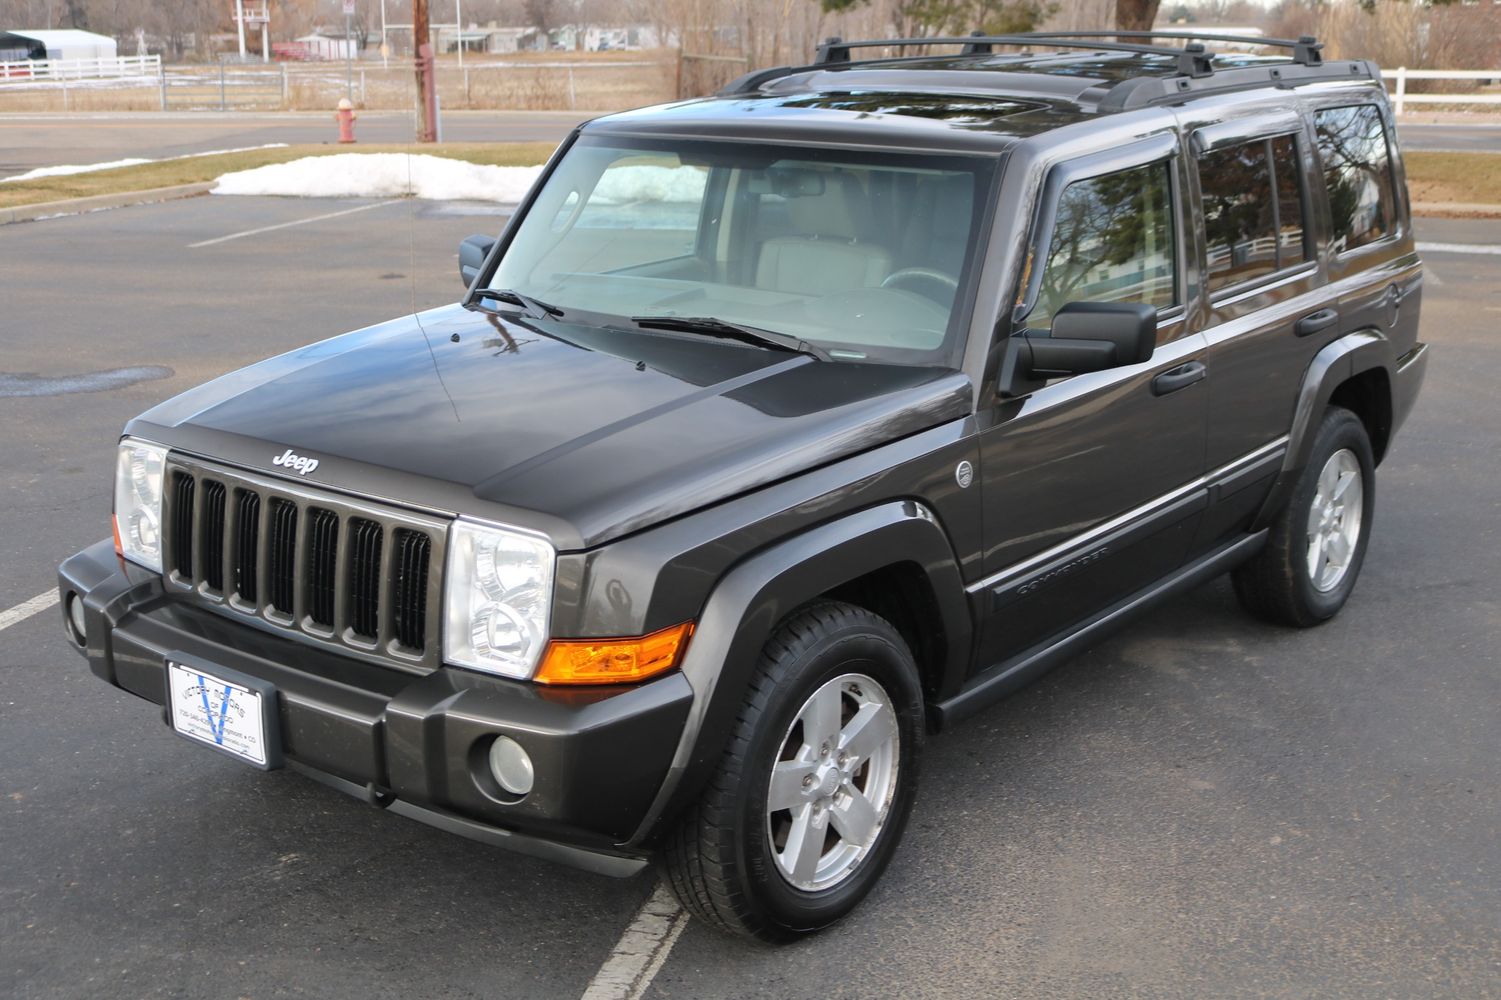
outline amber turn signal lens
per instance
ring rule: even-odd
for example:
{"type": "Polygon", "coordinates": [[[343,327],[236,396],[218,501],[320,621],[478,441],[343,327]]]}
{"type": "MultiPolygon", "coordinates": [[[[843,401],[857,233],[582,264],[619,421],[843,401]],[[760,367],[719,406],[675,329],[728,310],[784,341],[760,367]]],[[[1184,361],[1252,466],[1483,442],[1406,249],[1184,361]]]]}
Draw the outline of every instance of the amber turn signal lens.
{"type": "Polygon", "coordinates": [[[536,682],[557,685],[614,684],[639,682],[675,668],[693,628],[692,623],[685,623],[641,637],[618,639],[556,640],[550,642],[535,676],[536,682]]]}

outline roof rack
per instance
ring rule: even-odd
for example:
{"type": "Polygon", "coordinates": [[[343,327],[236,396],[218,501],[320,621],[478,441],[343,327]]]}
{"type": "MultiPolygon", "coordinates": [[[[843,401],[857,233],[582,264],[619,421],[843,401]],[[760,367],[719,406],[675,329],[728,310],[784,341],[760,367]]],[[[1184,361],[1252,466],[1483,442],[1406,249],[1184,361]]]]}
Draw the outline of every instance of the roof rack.
{"type": "Polygon", "coordinates": [[[945,36],[847,41],[838,37],[828,38],[818,46],[813,66],[851,63],[851,50],[863,48],[899,48],[936,45],[960,45],[965,55],[990,53],[996,45],[1030,47],[1041,41],[1064,48],[1160,55],[1179,55],[1180,49],[1130,43],[1110,43],[1069,38],[1069,33],[1046,34],[1028,33],[993,35],[978,31],[966,36],[945,36]]]}
{"type": "Polygon", "coordinates": [[[919,57],[897,55],[852,60],[852,50],[947,45],[961,47],[960,55],[991,54],[997,46],[1060,49],[1165,56],[1176,60],[1175,71],[1164,75],[1133,77],[1093,91],[1091,97],[1100,111],[1121,111],[1183,99],[1190,95],[1239,91],[1269,86],[1288,88],[1304,83],[1342,78],[1379,79],[1379,70],[1367,60],[1324,62],[1321,43],[1311,36],[1289,39],[1175,31],[1105,31],[1095,32],[1033,32],[997,35],[976,31],[969,35],[847,41],[833,36],[819,45],[813,64],[799,67],[785,66],[753,71],[729,83],[720,93],[725,96],[752,93],[776,79],[814,70],[838,70],[860,66],[895,66],[919,57]],[[1216,54],[1205,49],[1206,40],[1290,49],[1287,61],[1215,68],[1216,54]],[[1182,46],[1144,44],[1158,39],[1187,42],[1182,46]],[[1098,41],[1102,38],[1130,39],[1126,41],[1098,41]]]}
{"type": "Polygon", "coordinates": [[[1192,31],[1103,31],[1097,32],[1070,31],[1066,32],[1028,32],[1029,36],[1062,39],[1082,39],[1102,37],[1141,39],[1169,39],[1193,42],[1216,42],[1292,49],[1291,61],[1300,65],[1317,65],[1323,63],[1322,50],[1324,45],[1313,36],[1301,36],[1296,39],[1211,33],[1192,31]]]}

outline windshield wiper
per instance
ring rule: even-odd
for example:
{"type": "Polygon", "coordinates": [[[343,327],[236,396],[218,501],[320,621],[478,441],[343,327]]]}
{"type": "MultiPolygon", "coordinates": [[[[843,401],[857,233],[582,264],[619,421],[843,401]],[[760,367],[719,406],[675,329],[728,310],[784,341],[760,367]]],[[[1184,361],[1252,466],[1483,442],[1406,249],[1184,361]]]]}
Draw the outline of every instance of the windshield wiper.
{"type": "Polygon", "coordinates": [[[641,328],[687,332],[737,340],[779,350],[808,355],[822,361],[832,360],[826,351],[794,336],[710,317],[662,316],[632,316],[631,321],[641,328]]]}
{"type": "Polygon", "coordinates": [[[514,290],[486,288],[478,290],[471,302],[465,304],[466,308],[488,312],[493,310],[479,304],[479,299],[488,298],[522,307],[532,319],[541,319],[564,316],[564,309],[514,290]]]}

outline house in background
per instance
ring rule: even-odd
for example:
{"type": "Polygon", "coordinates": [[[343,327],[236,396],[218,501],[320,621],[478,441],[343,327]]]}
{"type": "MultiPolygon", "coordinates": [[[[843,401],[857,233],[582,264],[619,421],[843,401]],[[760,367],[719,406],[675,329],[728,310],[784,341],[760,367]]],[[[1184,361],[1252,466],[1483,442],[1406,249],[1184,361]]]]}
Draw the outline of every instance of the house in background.
{"type": "Polygon", "coordinates": [[[541,50],[546,47],[544,36],[540,30],[532,27],[470,26],[460,31],[452,25],[434,26],[435,51],[445,54],[457,51],[461,39],[465,53],[506,53],[541,50]]]}

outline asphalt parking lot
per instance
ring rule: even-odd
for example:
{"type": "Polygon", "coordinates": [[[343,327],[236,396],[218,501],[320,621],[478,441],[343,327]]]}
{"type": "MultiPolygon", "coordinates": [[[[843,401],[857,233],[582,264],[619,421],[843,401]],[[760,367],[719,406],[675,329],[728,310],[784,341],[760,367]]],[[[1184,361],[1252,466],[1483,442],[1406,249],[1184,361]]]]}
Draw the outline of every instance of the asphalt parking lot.
{"type": "MultiPolygon", "coordinates": [[[[1334,623],[1301,633],[1258,625],[1239,611],[1224,580],[1177,601],[931,745],[913,826],[884,882],[852,918],[830,932],[782,950],[743,944],[690,923],[663,949],[645,998],[1164,996],[1501,997],[1501,703],[1501,493],[1496,489],[1501,423],[1495,388],[1501,378],[1501,222],[1421,221],[1419,239],[1492,252],[1431,251],[1422,335],[1435,346],[1423,399],[1380,470],[1374,539],[1353,601],[1334,623]]],[[[594,985],[655,885],[650,874],[615,882],[470,843],[356,802],[288,771],[263,774],[186,743],[162,726],[159,710],[95,680],[64,638],[55,607],[15,622],[5,612],[52,588],[57,562],[108,533],[113,452],[121,423],[152,403],[256,359],[458,295],[455,248],[465,234],[499,229],[500,219],[484,206],[208,197],[0,228],[0,623],[0,700],[0,994],[9,997],[473,997],[580,998],[594,985]]]]}

